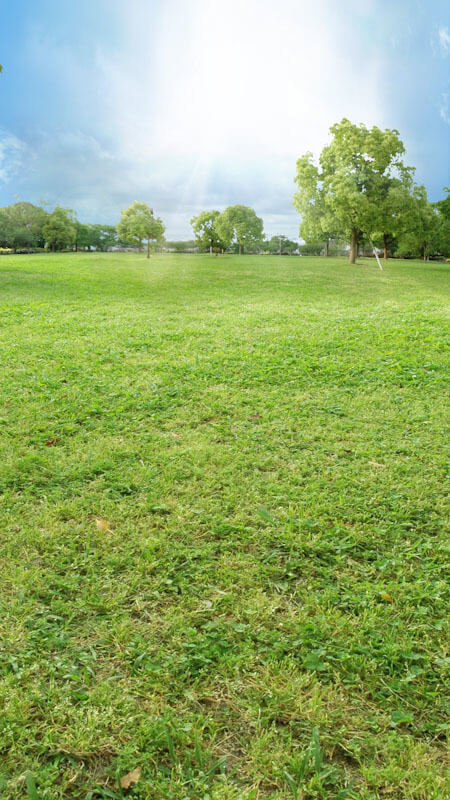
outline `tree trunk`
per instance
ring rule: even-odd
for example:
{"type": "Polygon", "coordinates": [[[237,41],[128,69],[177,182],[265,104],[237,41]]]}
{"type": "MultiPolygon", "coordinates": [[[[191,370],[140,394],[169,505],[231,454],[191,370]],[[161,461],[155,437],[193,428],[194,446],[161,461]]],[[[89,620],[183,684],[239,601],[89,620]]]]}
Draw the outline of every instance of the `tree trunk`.
{"type": "Polygon", "coordinates": [[[242,253],[242,248],[240,242],[239,244],[239,255],[243,254],[242,253]]]}
{"type": "Polygon", "coordinates": [[[350,244],[349,263],[351,264],[355,264],[357,255],[358,245],[358,236],[356,228],[353,227],[351,231],[351,240],[350,244]]]}
{"type": "Polygon", "coordinates": [[[212,255],[213,251],[212,244],[210,244],[210,255],[212,255]]]}
{"type": "Polygon", "coordinates": [[[383,238],[384,240],[384,260],[387,261],[388,259],[387,239],[387,234],[384,234],[383,238]]]}
{"type": "Polygon", "coordinates": [[[327,237],[325,245],[325,257],[328,257],[329,255],[329,240],[327,237]]]}
{"type": "Polygon", "coordinates": [[[150,257],[150,239],[148,239],[147,242],[147,259],[151,258],[150,257]]]}

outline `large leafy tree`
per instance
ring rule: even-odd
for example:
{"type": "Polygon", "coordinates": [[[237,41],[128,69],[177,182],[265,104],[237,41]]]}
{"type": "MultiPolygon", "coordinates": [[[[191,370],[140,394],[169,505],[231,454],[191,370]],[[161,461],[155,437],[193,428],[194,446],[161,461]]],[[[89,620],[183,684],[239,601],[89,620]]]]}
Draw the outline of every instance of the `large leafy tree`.
{"type": "Polygon", "coordinates": [[[47,244],[53,251],[73,246],[76,240],[76,220],[73,212],[69,209],[65,209],[57,206],[47,217],[43,229],[43,235],[47,244]]]}
{"type": "Polygon", "coordinates": [[[297,163],[297,174],[295,179],[299,188],[293,201],[310,221],[311,231],[319,229],[341,231],[350,238],[350,263],[355,263],[359,242],[364,236],[371,237],[380,231],[383,235],[391,232],[387,222],[393,199],[390,193],[390,188],[402,186],[407,193],[412,183],[411,170],[404,166],[401,157],[405,151],[397,130],[387,129],[383,131],[375,126],[369,130],[365,125],[355,125],[345,118],[330,128],[332,136],[331,142],[322,149],[318,168],[313,164],[311,154],[302,157],[297,163]]]}
{"type": "Polygon", "coordinates": [[[244,248],[251,249],[260,246],[263,238],[263,220],[257,216],[255,212],[252,208],[242,205],[228,206],[223,213],[219,215],[215,223],[218,234],[221,240],[228,246],[235,242],[238,246],[240,256],[244,248]]]}
{"type": "Polygon", "coordinates": [[[141,251],[143,242],[147,241],[147,258],[149,258],[152,245],[157,242],[162,241],[165,227],[162,221],[159,217],[155,218],[153,210],[146,203],[135,201],[130,207],[122,212],[121,219],[117,227],[117,232],[121,240],[136,245],[141,251]]]}
{"type": "Polygon", "coordinates": [[[194,217],[189,221],[192,226],[197,243],[201,249],[209,249],[211,254],[214,250],[222,249],[226,246],[226,242],[222,241],[216,229],[216,225],[217,221],[220,216],[220,212],[215,209],[210,211],[205,211],[194,217]]]}

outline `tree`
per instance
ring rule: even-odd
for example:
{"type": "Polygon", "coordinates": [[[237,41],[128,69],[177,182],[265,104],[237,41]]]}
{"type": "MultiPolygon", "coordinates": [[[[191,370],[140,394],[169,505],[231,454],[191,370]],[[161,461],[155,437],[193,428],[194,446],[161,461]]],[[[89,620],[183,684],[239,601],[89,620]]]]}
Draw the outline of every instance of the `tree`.
{"type": "Polygon", "coordinates": [[[117,234],[116,227],[111,225],[93,224],[83,224],[76,221],[76,227],[77,231],[75,243],[75,249],[105,251],[110,247],[117,243],[118,238],[117,234]]]}
{"type": "Polygon", "coordinates": [[[63,249],[72,246],[76,240],[76,221],[73,212],[69,209],[56,207],[53,212],[49,214],[43,227],[43,235],[47,244],[54,251],[58,249],[63,249]]]}
{"type": "Polygon", "coordinates": [[[404,231],[399,241],[399,252],[411,255],[420,255],[424,261],[428,261],[430,253],[440,249],[440,244],[442,229],[441,225],[442,219],[438,209],[428,201],[425,186],[414,186],[412,194],[412,202],[409,229],[404,231]]]}
{"type": "Polygon", "coordinates": [[[21,248],[25,248],[29,250],[33,247],[44,246],[45,242],[42,233],[47,214],[43,209],[30,203],[21,201],[2,209],[0,215],[0,239],[3,245],[14,249],[14,251],[21,248]]]}
{"type": "Polygon", "coordinates": [[[97,250],[104,252],[108,250],[108,248],[112,247],[117,244],[118,236],[116,226],[104,224],[94,224],[96,225],[91,225],[93,242],[93,246],[95,246],[97,250]]]}
{"type": "Polygon", "coordinates": [[[270,238],[264,245],[268,252],[272,254],[287,254],[291,255],[298,250],[298,243],[290,240],[284,235],[275,235],[270,238]]]}
{"type": "Polygon", "coordinates": [[[189,221],[192,226],[197,243],[201,249],[208,249],[212,255],[213,250],[223,249],[227,245],[221,239],[216,229],[216,222],[220,216],[220,212],[216,210],[205,211],[194,217],[189,221]]]}
{"type": "Polygon", "coordinates": [[[235,205],[227,207],[223,213],[219,215],[216,221],[216,229],[221,240],[229,247],[234,241],[239,246],[239,255],[241,255],[243,248],[251,249],[260,246],[263,236],[263,220],[257,216],[254,210],[244,205],[235,205]]]}
{"type": "Polygon", "coordinates": [[[298,160],[296,180],[299,190],[294,197],[294,203],[305,215],[311,231],[332,229],[341,232],[350,238],[350,263],[355,263],[359,242],[364,235],[371,237],[380,231],[387,234],[391,232],[386,225],[391,199],[389,192],[392,187],[402,185],[407,191],[411,181],[411,169],[405,167],[400,157],[405,151],[397,130],[382,130],[375,126],[369,130],[364,124],[358,126],[345,119],[331,127],[332,140],[322,151],[319,160],[320,168],[314,166],[310,152],[298,160]]]}
{"type": "Polygon", "coordinates": [[[136,245],[141,250],[143,241],[147,241],[147,258],[150,258],[150,251],[152,243],[161,241],[165,230],[165,226],[160,218],[155,218],[153,210],[146,203],[135,201],[130,207],[122,212],[121,220],[117,226],[117,232],[121,240],[136,245]]]}

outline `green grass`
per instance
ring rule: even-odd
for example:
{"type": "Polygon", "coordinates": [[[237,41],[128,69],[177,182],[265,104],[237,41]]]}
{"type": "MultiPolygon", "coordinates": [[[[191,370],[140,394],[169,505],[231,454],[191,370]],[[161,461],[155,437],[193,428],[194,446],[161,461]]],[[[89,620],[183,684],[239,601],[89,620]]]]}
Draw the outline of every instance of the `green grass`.
{"type": "Polygon", "coordinates": [[[0,741],[2,798],[140,798],[144,800],[357,799],[440,800],[447,795],[446,614],[445,398],[447,265],[391,261],[382,274],[369,259],[353,267],[338,259],[185,256],[75,255],[0,258],[1,345],[0,466],[1,582],[0,741]],[[121,792],[120,778],[139,767],[142,776],[131,790],[121,792]],[[107,520],[111,530],[98,530],[95,518],[107,520]]]}

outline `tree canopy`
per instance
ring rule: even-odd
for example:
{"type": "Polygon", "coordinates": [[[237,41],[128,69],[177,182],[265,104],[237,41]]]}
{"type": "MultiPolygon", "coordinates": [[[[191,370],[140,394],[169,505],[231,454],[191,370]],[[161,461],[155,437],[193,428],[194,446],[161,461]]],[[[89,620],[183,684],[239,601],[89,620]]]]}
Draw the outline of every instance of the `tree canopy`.
{"type": "Polygon", "coordinates": [[[318,233],[340,232],[350,238],[350,262],[355,263],[358,243],[364,235],[371,237],[380,231],[383,235],[396,232],[399,218],[405,209],[411,192],[413,170],[405,166],[401,159],[405,149],[397,131],[389,128],[383,131],[375,126],[370,129],[363,124],[358,126],[345,119],[330,128],[332,140],[321,152],[318,166],[314,165],[312,153],[307,153],[297,161],[296,183],[299,189],[294,196],[294,205],[303,216],[302,231],[309,239],[317,237],[318,233]]]}
{"type": "Polygon", "coordinates": [[[222,240],[216,228],[216,224],[221,215],[219,211],[215,210],[201,212],[198,216],[195,216],[190,220],[198,246],[203,249],[209,249],[211,253],[215,250],[223,249],[227,246],[226,241],[222,240]]]}
{"type": "Polygon", "coordinates": [[[244,248],[250,249],[260,247],[263,236],[263,220],[257,216],[255,212],[252,208],[240,204],[227,207],[222,214],[220,214],[216,221],[215,226],[220,239],[229,247],[232,243],[236,243],[239,249],[239,254],[241,254],[244,248]]]}
{"type": "Polygon", "coordinates": [[[43,247],[45,243],[43,232],[43,227],[47,218],[47,214],[44,209],[27,202],[20,201],[10,206],[0,209],[0,240],[1,244],[11,247],[15,251],[22,249],[29,250],[34,247],[43,247]]]}
{"type": "Polygon", "coordinates": [[[159,217],[155,218],[153,210],[146,203],[136,201],[127,209],[122,211],[121,219],[117,227],[117,232],[121,240],[128,243],[136,245],[141,251],[143,242],[147,241],[147,258],[149,258],[152,244],[156,242],[162,241],[165,227],[162,221],[159,217]]]}
{"type": "Polygon", "coordinates": [[[53,251],[70,247],[72,247],[76,239],[76,220],[72,211],[73,210],[56,207],[47,217],[42,230],[46,243],[53,251]]]}

